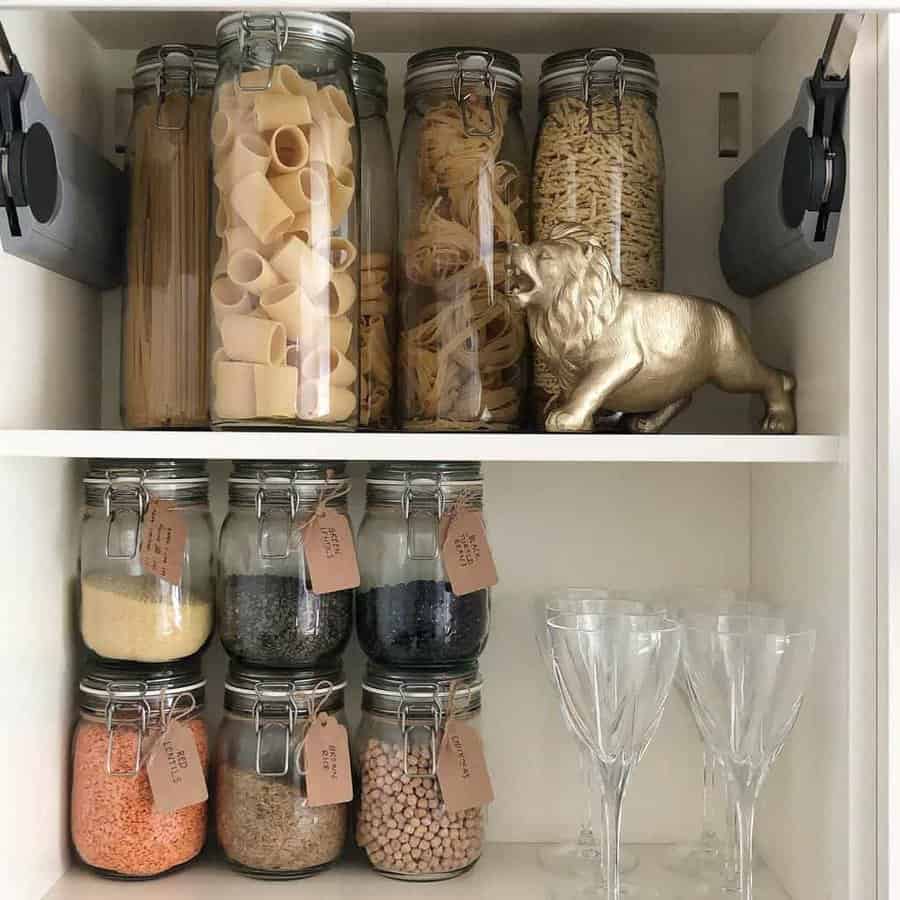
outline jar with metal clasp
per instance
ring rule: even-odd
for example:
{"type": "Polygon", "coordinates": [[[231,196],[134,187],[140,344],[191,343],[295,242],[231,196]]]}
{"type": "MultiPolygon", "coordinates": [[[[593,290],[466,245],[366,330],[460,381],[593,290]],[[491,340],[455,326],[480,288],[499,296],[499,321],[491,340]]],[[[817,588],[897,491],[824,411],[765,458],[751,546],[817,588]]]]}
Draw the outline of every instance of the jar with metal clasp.
{"type": "Polygon", "coordinates": [[[70,818],[72,842],[81,861],[103,874],[127,878],[145,878],[163,874],[192,860],[202,849],[206,840],[207,802],[197,803],[166,814],[156,808],[145,765],[166,721],[176,717],[192,734],[204,772],[208,761],[207,729],[202,718],[206,683],[196,660],[152,668],[95,661],[79,683],[79,716],[74,735],[70,818]]]}
{"type": "Polygon", "coordinates": [[[214,614],[214,536],[208,504],[208,476],[206,462],[161,460],[91,460],[84,480],[85,498],[81,528],[79,630],[87,648],[102,658],[143,663],[167,662],[192,656],[204,647],[212,633],[214,614]],[[164,579],[142,563],[141,546],[149,506],[154,499],[162,502],[184,535],[184,547],[178,581],[164,579]]]}
{"type": "Polygon", "coordinates": [[[367,478],[367,505],[358,540],[361,583],[357,596],[357,632],[363,651],[376,663],[399,667],[438,668],[476,660],[486,646],[490,625],[490,589],[484,589],[460,596],[453,592],[441,559],[441,518],[453,503],[464,497],[467,506],[480,511],[483,507],[483,482],[479,463],[456,462],[448,463],[385,463],[372,465],[367,478]]]}
{"type": "Polygon", "coordinates": [[[343,709],[345,680],[339,667],[310,670],[269,670],[244,666],[232,661],[225,686],[225,713],[218,737],[215,772],[216,794],[216,823],[219,842],[230,864],[242,873],[264,878],[298,878],[316,873],[336,860],[345,844],[349,803],[310,807],[307,802],[303,746],[308,724],[321,712],[329,713],[345,725],[343,709]]]}
{"type": "Polygon", "coordinates": [[[446,809],[437,777],[437,760],[453,687],[453,716],[478,729],[480,715],[482,680],[474,663],[427,674],[369,666],[363,686],[362,717],[354,744],[360,777],[356,834],[357,844],[364,849],[371,865],[380,873],[395,878],[424,881],[449,879],[470,869],[482,854],[486,813],[479,806],[452,814],[446,809]]]}
{"type": "Polygon", "coordinates": [[[310,667],[336,661],[345,648],[352,630],[354,590],[345,590],[319,595],[312,590],[304,546],[304,526],[321,500],[346,515],[349,484],[343,463],[255,461],[235,462],[229,481],[229,509],[221,530],[219,545],[219,631],[224,647],[233,658],[254,665],[280,667],[310,667]]]}

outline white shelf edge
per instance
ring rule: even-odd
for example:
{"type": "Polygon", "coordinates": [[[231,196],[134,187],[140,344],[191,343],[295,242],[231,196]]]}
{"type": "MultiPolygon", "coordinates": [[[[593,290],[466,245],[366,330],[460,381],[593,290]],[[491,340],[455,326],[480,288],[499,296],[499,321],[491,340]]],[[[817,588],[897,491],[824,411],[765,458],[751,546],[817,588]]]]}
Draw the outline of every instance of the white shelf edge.
{"type": "Polygon", "coordinates": [[[489,434],[282,432],[204,432],[96,430],[0,430],[0,458],[75,458],[292,459],[365,461],[370,460],[452,461],[461,460],[520,462],[723,462],[750,463],[836,463],[844,458],[844,440],[834,435],[603,435],[489,434]]]}

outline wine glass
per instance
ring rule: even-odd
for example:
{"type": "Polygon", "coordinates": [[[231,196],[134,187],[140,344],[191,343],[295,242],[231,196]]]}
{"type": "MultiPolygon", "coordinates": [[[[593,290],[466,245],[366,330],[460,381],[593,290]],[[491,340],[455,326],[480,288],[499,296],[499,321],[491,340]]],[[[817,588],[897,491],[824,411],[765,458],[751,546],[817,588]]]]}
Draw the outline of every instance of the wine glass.
{"type": "Polygon", "coordinates": [[[736,817],[738,848],[736,871],[737,892],[742,900],[753,900],[753,828],[756,802],[762,785],[798,717],[814,654],[816,631],[809,629],[788,630],[783,619],[748,616],[697,616],[684,625],[683,658],[689,696],[696,719],[707,744],[723,762],[732,794],[736,817]]]}
{"type": "MultiPolygon", "coordinates": [[[[695,842],[672,845],[664,864],[672,871],[692,878],[695,883],[708,888],[718,888],[728,873],[735,850],[734,843],[735,834],[723,777],[724,773],[721,762],[707,745],[697,726],[703,749],[702,813],[700,836],[695,842]]],[[[689,623],[695,616],[736,616],[761,618],[771,618],[773,608],[756,593],[743,589],[690,587],[673,592],[671,608],[678,610],[674,617],[683,624],[689,623]]],[[[675,685],[686,705],[690,707],[683,664],[676,674],[675,685]]],[[[774,628],[779,627],[773,620],[769,625],[774,628]]]]}
{"type": "MultiPolygon", "coordinates": [[[[571,614],[615,612],[641,614],[663,614],[659,595],[645,592],[626,591],[595,587],[571,587],[552,591],[536,599],[536,634],[539,651],[551,679],[554,680],[547,628],[548,619],[560,614],[571,614]]],[[[540,848],[539,859],[544,868],[557,874],[576,875],[593,874],[596,866],[603,866],[603,846],[595,834],[593,822],[594,791],[593,774],[594,766],[589,749],[578,739],[573,725],[562,706],[563,719],[567,729],[576,739],[579,769],[583,790],[582,820],[575,841],[563,842],[540,848]]],[[[632,871],[638,866],[637,856],[623,847],[619,868],[624,875],[632,871]]]]}
{"type": "MultiPolygon", "coordinates": [[[[623,801],[631,773],[645,751],[661,719],[678,662],[681,630],[678,623],[663,616],[624,614],[569,613],[549,617],[547,624],[553,671],[561,702],[578,738],[590,749],[601,789],[606,863],[605,891],[607,900],[618,900],[621,896],[620,871],[620,844],[623,801]]],[[[597,865],[599,894],[602,872],[597,865]]]]}

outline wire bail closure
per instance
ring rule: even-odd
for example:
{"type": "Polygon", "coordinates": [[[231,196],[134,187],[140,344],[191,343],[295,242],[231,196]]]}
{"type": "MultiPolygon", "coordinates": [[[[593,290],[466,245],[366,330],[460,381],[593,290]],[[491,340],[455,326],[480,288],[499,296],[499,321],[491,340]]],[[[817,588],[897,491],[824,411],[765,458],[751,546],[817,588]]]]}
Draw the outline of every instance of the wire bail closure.
{"type": "Polygon", "coordinates": [[[443,476],[438,472],[437,480],[433,485],[424,489],[417,489],[410,478],[409,472],[404,474],[405,485],[401,503],[402,513],[407,522],[407,557],[412,560],[433,560],[438,558],[440,551],[439,530],[445,507],[445,497],[441,482],[443,476]],[[421,520],[426,524],[423,529],[430,531],[430,549],[426,552],[418,552],[417,520],[421,520]]]}
{"type": "Polygon", "coordinates": [[[105,516],[107,520],[107,530],[105,551],[107,559],[134,559],[139,549],[144,514],[149,503],[149,496],[144,483],[147,473],[145,469],[134,469],[132,474],[112,474],[107,470],[106,475],[108,483],[103,495],[105,516]],[[112,506],[114,498],[133,496],[137,509],[131,511],[136,513],[135,537],[130,551],[125,553],[111,553],[112,530],[119,513],[112,506]],[[120,485],[123,480],[137,476],[139,482],[135,484],[129,481],[120,485]]]}
{"type": "Polygon", "coordinates": [[[240,52],[240,62],[234,76],[234,82],[238,91],[250,93],[262,92],[270,90],[276,64],[288,41],[288,25],[284,13],[251,16],[244,12],[241,19],[241,26],[238,32],[238,44],[240,52]],[[254,70],[254,58],[259,59],[255,45],[267,43],[271,49],[268,55],[268,75],[265,85],[242,85],[242,77],[245,72],[254,70]]]}
{"type": "Polygon", "coordinates": [[[623,72],[624,62],[624,56],[621,51],[611,48],[596,48],[587,52],[584,58],[585,70],[582,81],[582,91],[583,99],[588,111],[589,129],[593,134],[602,135],[621,134],[622,122],[621,110],[625,91],[625,80],[623,72]],[[616,131],[610,131],[599,129],[595,126],[594,117],[594,103],[595,99],[594,88],[596,79],[609,82],[609,77],[600,79],[595,71],[596,66],[600,63],[612,59],[616,60],[616,65],[612,79],[613,93],[613,100],[616,108],[617,126],[616,131]]]}
{"type": "Polygon", "coordinates": [[[158,56],[160,66],[156,79],[156,87],[158,99],[155,126],[158,130],[169,132],[179,132],[187,129],[190,118],[190,105],[197,90],[197,78],[195,66],[195,51],[186,45],[180,44],[165,44],[159,47],[158,56]],[[182,123],[177,125],[164,125],[162,121],[162,109],[170,92],[168,75],[166,73],[168,56],[176,53],[188,57],[189,63],[187,91],[182,90],[170,91],[176,95],[186,95],[188,99],[182,123]]]}
{"type": "Polygon", "coordinates": [[[107,687],[108,698],[104,714],[108,737],[106,760],[106,771],[108,775],[133,777],[141,771],[143,739],[148,728],[150,715],[150,707],[146,699],[147,685],[144,681],[123,682],[110,682],[107,687]],[[136,744],[134,762],[131,768],[114,770],[112,757],[114,738],[117,731],[132,729],[136,731],[136,744]],[[113,700],[114,691],[136,690],[140,694],[139,699],[124,701],[113,700]],[[135,721],[128,723],[113,723],[114,714],[121,711],[135,713],[135,721]]]}
{"type": "Polygon", "coordinates": [[[296,690],[293,681],[256,686],[257,699],[253,708],[253,719],[257,738],[255,760],[255,769],[258,776],[265,777],[283,777],[288,773],[290,760],[290,745],[297,716],[299,712],[294,694],[296,690]],[[262,768],[262,744],[265,730],[280,727],[283,731],[283,750],[281,767],[270,770],[262,768]],[[270,716],[265,713],[265,705],[274,706],[276,713],[281,712],[281,716],[270,716]]]}
{"type": "Polygon", "coordinates": [[[438,697],[438,685],[434,682],[410,683],[400,685],[400,702],[397,713],[402,735],[402,760],[403,772],[406,776],[432,780],[437,778],[437,760],[442,713],[438,697]],[[429,735],[431,754],[430,772],[426,773],[410,773],[408,764],[410,735],[418,729],[425,730],[429,735]],[[428,712],[433,720],[429,723],[418,721],[409,724],[410,710],[414,713],[418,709],[428,712]],[[409,691],[424,691],[430,693],[430,700],[418,703],[412,701],[406,696],[409,691]]]}
{"type": "Polygon", "coordinates": [[[456,71],[451,80],[451,88],[455,99],[460,108],[464,135],[468,137],[493,137],[496,131],[496,119],[494,102],[496,91],[496,77],[492,70],[495,60],[494,54],[485,51],[475,50],[468,51],[462,50],[455,53],[456,71]],[[489,118],[489,129],[479,129],[470,124],[468,101],[478,95],[472,90],[466,90],[466,83],[484,86],[487,91],[487,107],[489,118]],[[479,72],[463,69],[464,60],[473,59],[484,59],[484,70],[479,72]]]}

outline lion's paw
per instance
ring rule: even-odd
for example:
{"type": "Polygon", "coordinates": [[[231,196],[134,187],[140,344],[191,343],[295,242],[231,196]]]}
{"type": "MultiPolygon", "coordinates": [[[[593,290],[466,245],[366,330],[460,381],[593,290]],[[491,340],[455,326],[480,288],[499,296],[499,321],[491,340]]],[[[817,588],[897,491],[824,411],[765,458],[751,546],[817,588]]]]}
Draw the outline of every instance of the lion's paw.
{"type": "Polygon", "coordinates": [[[763,420],[761,428],[762,433],[767,434],[793,434],[796,430],[796,419],[792,412],[788,410],[782,410],[770,409],[763,420]]]}
{"type": "Polygon", "coordinates": [[[586,424],[583,417],[561,410],[557,410],[548,416],[546,422],[547,431],[552,432],[577,432],[586,430],[586,424]]]}

